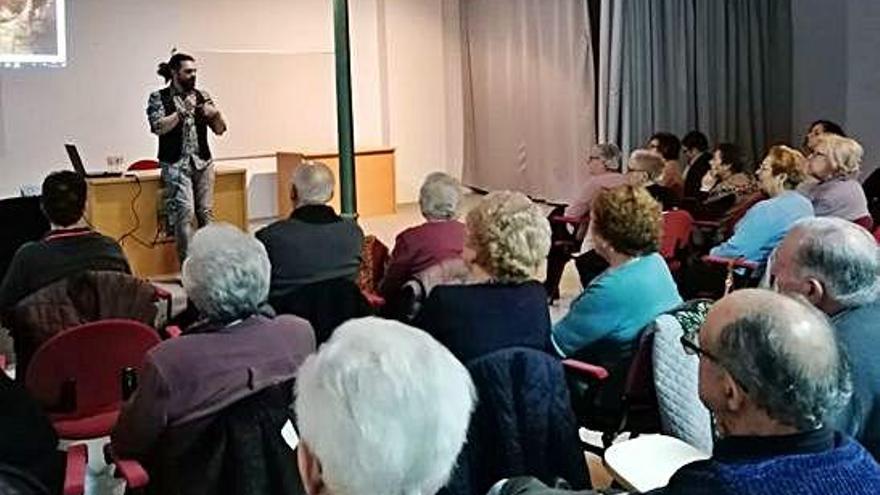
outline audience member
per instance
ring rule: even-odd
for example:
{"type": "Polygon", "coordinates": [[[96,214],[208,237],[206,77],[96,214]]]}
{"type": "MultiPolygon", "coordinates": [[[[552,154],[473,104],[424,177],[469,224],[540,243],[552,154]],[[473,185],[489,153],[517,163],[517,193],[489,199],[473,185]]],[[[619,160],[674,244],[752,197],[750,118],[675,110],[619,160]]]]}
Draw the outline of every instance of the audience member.
{"type": "Polygon", "coordinates": [[[755,182],[752,177],[744,173],[744,164],[740,148],[733,143],[723,143],[715,146],[710,164],[710,171],[703,176],[698,196],[700,200],[694,214],[701,218],[719,218],[751,197],[757,189],[755,182]]]}
{"type": "Polygon", "coordinates": [[[846,137],[846,134],[840,125],[832,121],[819,119],[821,120],[814,121],[809,127],[807,133],[804,137],[803,146],[804,151],[807,156],[813,152],[817,138],[822,135],[827,133],[843,137],[846,137]]]}
{"type": "Polygon", "coordinates": [[[642,186],[650,193],[652,197],[660,203],[664,211],[671,209],[679,204],[676,193],[672,190],[658,182],[665,166],[662,157],[655,153],[644,150],[634,150],[631,155],[627,165],[627,176],[629,184],[633,186],[642,186]]]}
{"type": "Polygon", "coordinates": [[[841,430],[851,435],[863,444],[876,459],[880,459],[880,364],[877,359],[880,343],[877,323],[880,319],[880,254],[875,239],[866,231],[853,223],[837,218],[825,217],[803,220],[793,227],[774,255],[771,271],[775,286],[783,292],[802,295],[817,308],[829,316],[836,330],[837,339],[847,353],[853,376],[853,395],[848,406],[842,412],[834,423],[841,430]]]}
{"type": "Polygon", "coordinates": [[[659,314],[673,308],[683,302],[666,264],[658,252],[662,220],[660,206],[643,188],[623,186],[599,194],[594,204],[590,227],[596,251],[608,264],[609,268],[587,285],[584,290],[572,303],[569,313],[552,328],[552,341],[559,354],[566,357],[575,355],[587,361],[614,365],[628,358],[641,329],[659,314]],[[638,300],[633,299],[634,294],[638,294],[638,300]]]}
{"type": "Polygon", "coordinates": [[[684,198],[694,198],[698,196],[703,178],[710,169],[710,161],[712,157],[708,150],[709,146],[707,137],[701,132],[694,130],[685,135],[681,142],[684,156],[687,161],[687,165],[684,172],[684,198]]]}
{"type": "Polygon", "coordinates": [[[446,484],[467,435],[469,419],[475,404],[475,391],[467,370],[441,345],[425,333],[400,323],[374,318],[351,320],[340,326],[329,341],[303,364],[297,380],[296,413],[301,441],[297,450],[300,473],[307,495],[410,494],[433,495],[446,484]]]}
{"type": "Polygon", "coordinates": [[[813,216],[813,208],[809,200],[796,190],[806,177],[806,166],[804,156],[798,151],[783,145],[772,146],[758,171],[759,187],[771,198],[756,203],[735,226],[732,237],[710,251],[711,255],[732,258],[742,258],[763,265],[772,251],[781,241],[793,224],[800,219],[813,216]]]}
{"type": "Polygon", "coordinates": [[[649,140],[647,147],[648,150],[660,155],[664,161],[664,166],[658,182],[673,192],[677,200],[681,198],[684,192],[684,182],[682,168],[679,159],[681,144],[679,140],[675,135],[665,132],[657,132],[649,140]]]}
{"type": "Polygon", "coordinates": [[[278,221],[258,231],[255,237],[266,246],[272,269],[270,297],[274,299],[282,298],[307,284],[341,278],[349,278],[354,281],[359,268],[363,236],[361,228],[353,221],[341,218],[328,204],[334,194],[334,176],[325,164],[318,162],[308,162],[300,165],[293,172],[291,194],[294,210],[288,219],[278,221]]]}
{"type": "Polygon", "coordinates": [[[864,191],[856,179],[860,169],[863,153],[863,147],[853,139],[826,133],[816,138],[812,147],[813,151],[808,160],[809,172],[818,182],[810,187],[807,192],[812,202],[816,216],[834,216],[853,221],[870,216],[864,191]]]}
{"type": "Polygon", "coordinates": [[[575,252],[579,251],[584,245],[591,246],[591,241],[586,238],[589,212],[593,201],[599,192],[628,183],[630,178],[620,173],[621,163],[621,152],[615,144],[598,144],[593,147],[588,163],[591,176],[578,197],[567,207],[557,207],[551,213],[551,247],[547,259],[546,277],[544,284],[551,302],[560,299],[559,286],[566,264],[575,252]],[[552,217],[564,214],[569,217],[583,219],[578,225],[552,221],[552,217]]]}
{"type": "Polygon", "coordinates": [[[541,284],[532,278],[549,251],[550,231],[548,221],[537,207],[523,193],[501,191],[491,193],[469,212],[466,219],[467,235],[463,256],[468,268],[466,275],[461,278],[433,288],[414,322],[415,326],[425,330],[450,349],[455,356],[464,362],[503,348],[518,346],[550,351],[550,322],[545,290],[541,284]]]}
{"type": "Polygon", "coordinates": [[[83,177],[73,171],[60,171],[48,175],[42,185],[41,206],[53,229],[41,241],[25,243],[15,254],[0,287],[0,310],[7,311],[26,296],[54,282],[88,271],[114,271],[130,273],[130,267],[117,241],[91,230],[83,217],[87,198],[87,184],[83,177]]]}
{"type": "Polygon", "coordinates": [[[250,236],[227,224],[211,224],[195,233],[182,269],[183,284],[188,296],[206,319],[204,323],[187,331],[181,337],[164,341],[147,353],[136,392],[123,408],[112,436],[113,449],[120,455],[139,459],[152,458],[176,442],[186,443],[199,429],[197,425],[208,422],[212,416],[228,406],[269,386],[293,379],[300,364],[315,348],[314,334],[308,323],[298,317],[286,315],[273,318],[269,309],[263,306],[269,292],[270,263],[264,247],[250,236]]]}
{"type": "MultiPolygon", "coordinates": [[[[880,467],[859,444],[828,426],[828,420],[848,396],[850,387],[847,367],[828,321],[821,313],[798,301],[765,290],[748,289],[735,292],[716,303],[699,333],[691,333],[681,339],[685,350],[700,356],[700,398],[714,416],[716,430],[719,436],[710,459],[687,464],[674,474],[666,487],[647,492],[654,495],[774,495],[778,494],[823,495],[831,493],[866,495],[880,492],[880,467]]],[[[572,493],[548,488],[533,479],[517,478],[507,482],[500,490],[503,495],[544,495],[572,493]]]]}
{"type": "Polygon", "coordinates": [[[608,144],[598,144],[593,147],[589,156],[588,165],[590,177],[584,186],[579,196],[569,204],[565,210],[564,215],[572,217],[584,217],[589,211],[592,203],[597,194],[603,190],[626,184],[626,178],[620,173],[621,167],[621,153],[617,145],[610,143],[608,144]]]}
{"type": "Polygon", "coordinates": [[[465,225],[457,220],[461,198],[461,185],[456,179],[444,173],[438,172],[427,176],[420,190],[419,204],[425,223],[405,230],[397,236],[385,276],[381,283],[381,292],[388,298],[392,298],[402,284],[416,274],[446,259],[460,257],[463,249],[465,234],[465,225]]]}
{"type": "Polygon", "coordinates": [[[64,458],[62,453],[58,451],[58,440],[55,430],[38,403],[29,396],[22,384],[11,380],[0,368],[0,436],[0,493],[6,494],[2,466],[9,467],[41,482],[48,493],[60,494],[64,472],[64,458]]]}

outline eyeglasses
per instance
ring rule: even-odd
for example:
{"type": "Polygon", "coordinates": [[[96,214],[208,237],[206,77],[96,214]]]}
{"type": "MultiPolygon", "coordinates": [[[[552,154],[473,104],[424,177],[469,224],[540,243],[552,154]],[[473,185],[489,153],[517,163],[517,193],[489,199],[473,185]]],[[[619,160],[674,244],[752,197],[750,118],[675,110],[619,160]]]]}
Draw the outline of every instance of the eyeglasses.
{"type": "Polygon", "coordinates": [[[716,363],[720,364],[719,360],[716,356],[700,347],[698,343],[698,331],[685,332],[680,338],[680,342],[686,354],[691,355],[695,355],[700,357],[704,357],[716,363]]]}

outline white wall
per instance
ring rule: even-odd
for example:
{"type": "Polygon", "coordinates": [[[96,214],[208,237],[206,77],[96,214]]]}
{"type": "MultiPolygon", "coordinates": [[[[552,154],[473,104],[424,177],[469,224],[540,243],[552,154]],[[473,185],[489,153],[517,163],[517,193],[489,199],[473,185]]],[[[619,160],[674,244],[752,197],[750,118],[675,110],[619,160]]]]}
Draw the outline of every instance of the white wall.
{"type": "Polygon", "coordinates": [[[797,144],[811,121],[822,118],[841,122],[848,134],[862,142],[866,152],[863,167],[864,175],[880,165],[880,74],[880,57],[877,52],[880,47],[880,3],[876,0],[852,0],[838,1],[816,0],[794,0],[792,4],[793,20],[793,125],[797,144]]]}
{"type": "MultiPolygon", "coordinates": [[[[48,171],[69,166],[61,144],[74,139],[91,168],[101,168],[109,154],[123,154],[128,160],[155,155],[156,142],[145,122],[144,107],[148,93],[162,84],[155,74],[156,63],[167,58],[171,47],[194,53],[223,52],[254,52],[292,54],[333,54],[332,4],[325,0],[149,0],[68,0],[68,64],[65,69],[0,69],[0,196],[15,195],[22,184],[38,184],[48,171]]],[[[443,4],[453,0],[355,0],[349,3],[353,58],[355,137],[358,149],[387,145],[397,147],[398,202],[415,201],[421,177],[432,170],[456,170],[460,154],[449,137],[459,123],[446,109],[449,85],[444,71],[450,39],[444,37],[449,20],[445,20],[443,4]]],[[[289,149],[325,149],[326,143],[304,143],[292,136],[289,149]]],[[[238,129],[273,125],[268,121],[230,122],[230,133],[238,129]]],[[[302,117],[302,126],[315,125],[313,119],[335,119],[335,105],[322,115],[302,117]]],[[[264,216],[271,203],[251,202],[254,216],[264,216]]],[[[211,92],[210,68],[204,66],[199,84],[211,92]]],[[[224,157],[224,137],[214,141],[215,156],[224,157]]],[[[265,176],[266,163],[253,161],[255,172],[265,176]]],[[[229,95],[212,93],[220,105],[229,95]]],[[[250,194],[252,198],[275,193],[268,190],[250,194]]],[[[260,188],[275,187],[261,176],[260,188]]],[[[252,154],[278,151],[254,147],[252,154]]]]}

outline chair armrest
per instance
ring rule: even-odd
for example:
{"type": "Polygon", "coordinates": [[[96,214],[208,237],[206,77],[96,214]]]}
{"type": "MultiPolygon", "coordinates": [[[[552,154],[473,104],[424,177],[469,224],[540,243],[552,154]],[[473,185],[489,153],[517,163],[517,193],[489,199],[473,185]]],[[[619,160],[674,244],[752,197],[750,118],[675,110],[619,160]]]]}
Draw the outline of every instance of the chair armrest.
{"type": "Polygon", "coordinates": [[[550,216],[549,219],[552,222],[562,223],[569,224],[578,225],[585,221],[585,218],[572,216],[559,215],[557,216],[550,216]]]}
{"type": "Polygon", "coordinates": [[[598,381],[602,381],[608,378],[609,372],[604,368],[600,366],[573,359],[566,359],[562,361],[563,366],[566,370],[587,378],[598,381]]]}
{"type": "Polygon", "coordinates": [[[703,262],[711,264],[717,264],[737,268],[744,268],[750,270],[755,270],[760,266],[759,264],[741,257],[739,258],[733,258],[709,255],[701,257],[703,262]]]}
{"type": "Polygon", "coordinates": [[[181,328],[175,325],[170,325],[165,328],[165,332],[168,334],[169,338],[176,338],[181,336],[182,332],[181,328]]]}
{"type": "Polygon", "coordinates": [[[694,220],[692,224],[695,227],[702,228],[706,228],[717,229],[723,226],[722,222],[718,221],[706,220],[694,220]]]}
{"type": "Polygon", "coordinates": [[[84,444],[75,444],[69,446],[66,454],[66,464],[63,491],[63,495],[81,495],[84,493],[88,454],[87,446],[84,444]]]}
{"type": "Polygon", "coordinates": [[[369,291],[361,291],[364,297],[370,306],[374,309],[379,309],[385,306],[386,302],[385,298],[379,295],[369,291]]]}
{"type": "Polygon", "coordinates": [[[125,480],[127,489],[135,489],[145,487],[149,482],[149,476],[145,469],[138,461],[131,459],[125,459],[117,457],[112,449],[112,444],[108,443],[105,447],[105,457],[108,463],[115,464],[116,468],[115,473],[115,477],[125,480]]]}

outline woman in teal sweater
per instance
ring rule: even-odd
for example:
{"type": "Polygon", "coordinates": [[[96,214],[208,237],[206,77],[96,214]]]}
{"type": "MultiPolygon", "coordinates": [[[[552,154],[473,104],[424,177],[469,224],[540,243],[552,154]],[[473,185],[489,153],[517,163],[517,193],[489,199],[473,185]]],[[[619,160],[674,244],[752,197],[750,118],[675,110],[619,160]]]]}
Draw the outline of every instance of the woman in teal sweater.
{"type": "Polygon", "coordinates": [[[658,315],[680,305],[682,300],[666,263],[658,253],[662,222],[661,207],[643,187],[622,186],[602,193],[593,202],[591,228],[596,250],[611,266],[590,283],[574,301],[568,314],[552,328],[552,340],[557,352],[564,357],[573,356],[599,364],[612,365],[630,355],[642,329],[658,315]]]}

